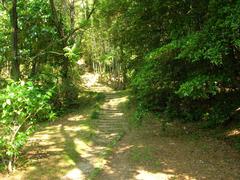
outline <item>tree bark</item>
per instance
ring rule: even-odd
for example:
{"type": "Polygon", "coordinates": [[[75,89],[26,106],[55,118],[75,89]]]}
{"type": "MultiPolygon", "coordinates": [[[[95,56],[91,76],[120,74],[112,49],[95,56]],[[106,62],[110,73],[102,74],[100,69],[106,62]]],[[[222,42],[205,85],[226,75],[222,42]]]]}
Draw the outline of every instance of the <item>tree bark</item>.
{"type": "MultiPolygon", "coordinates": [[[[62,42],[61,44],[63,50],[67,45],[67,43],[65,37],[63,23],[62,24],[61,19],[59,19],[55,5],[54,0],[49,0],[52,13],[53,19],[53,21],[58,32],[60,38],[61,38],[62,42]]],[[[68,79],[69,60],[67,57],[63,56],[62,71],[62,78],[64,82],[67,78],[68,79]]]]}
{"type": "Polygon", "coordinates": [[[64,41],[65,35],[64,31],[63,24],[61,21],[61,18],[58,17],[58,15],[54,1],[55,0],[49,0],[50,4],[51,12],[53,17],[53,21],[56,28],[60,37],[62,40],[63,41],[64,41]]]}
{"type": "Polygon", "coordinates": [[[71,0],[70,3],[70,25],[71,31],[73,31],[75,27],[75,0],[71,0]]]}
{"type": "Polygon", "coordinates": [[[15,81],[19,80],[20,76],[20,66],[18,54],[18,22],[17,5],[17,0],[12,0],[12,5],[11,16],[10,14],[12,21],[12,30],[13,28],[12,35],[12,42],[13,48],[12,50],[13,56],[11,68],[11,78],[15,80],[15,81]]]}

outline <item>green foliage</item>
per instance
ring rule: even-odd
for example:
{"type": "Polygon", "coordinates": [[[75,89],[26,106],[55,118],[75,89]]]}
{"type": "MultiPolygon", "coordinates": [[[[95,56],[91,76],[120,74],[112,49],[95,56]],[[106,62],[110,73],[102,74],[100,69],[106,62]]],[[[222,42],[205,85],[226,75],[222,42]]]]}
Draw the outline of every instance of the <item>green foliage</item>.
{"type": "Polygon", "coordinates": [[[77,42],[71,47],[73,48],[67,47],[64,48],[65,54],[65,56],[69,58],[69,60],[76,63],[76,62],[79,58],[80,55],[79,54],[80,49],[79,46],[79,42],[77,42]]]}
{"type": "Polygon", "coordinates": [[[79,106],[79,97],[78,99],[79,92],[79,88],[72,82],[67,82],[67,84],[63,84],[63,85],[59,87],[59,98],[61,105],[59,108],[61,108],[65,109],[72,108],[76,107],[75,108],[79,106]]]}
{"type": "Polygon", "coordinates": [[[91,117],[90,118],[94,120],[98,119],[99,117],[99,110],[95,110],[91,113],[91,117]]]}
{"type": "Polygon", "coordinates": [[[179,89],[176,93],[181,97],[190,97],[195,100],[196,99],[200,98],[207,99],[211,96],[209,95],[213,95],[213,96],[217,94],[219,89],[217,85],[219,81],[218,82],[218,78],[212,77],[205,75],[199,75],[190,80],[186,81],[186,83],[181,84],[180,88],[179,89]]]}
{"type": "Polygon", "coordinates": [[[134,113],[134,115],[132,121],[129,123],[132,123],[133,126],[137,126],[136,127],[141,125],[143,120],[144,115],[146,114],[146,110],[144,109],[139,105],[134,113]]]}
{"type": "Polygon", "coordinates": [[[102,168],[97,167],[95,168],[91,171],[91,172],[89,176],[89,179],[92,180],[96,179],[101,173],[103,170],[102,168]]]}
{"type": "MultiPolygon", "coordinates": [[[[156,29],[156,23],[163,17],[166,19],[161,23],[162,32],[159,33],[166,39],[160,38],[161,42],[157,44],[146,43],[142,48],[142,51],[146,45],[150,47],[142,61],[137,67],[131,84],[133,88],[139,104],[144,108],[159,112],[163,112],[169,116],[187,120],[196,121],[201,120],[210,126],[214,126],[226,123],[231,118],[231,114],[238,108],[240,104],[237,100],[239,96],[239,74],[237,69],[240,69],[239,56],[240,53],[238,43],[240,35],[238,22],[240,3],[235,1],[228,2],[218,1],[204,1],[194,4],[177,1],[168,4],[168,9],[159,13],[155,6],[154,10],[159,15],[155,18],[149,18],[150,11],[146,11],[142,16],[141,22],[147,19],[150,26],[156,29]],[[178,6],[175,15],[170,9],[178,6]],[[186,10],[190,15],[188,16],[181,12],[186,10]],[[206,10],[202,7],[208,7],[206,10]]],[[[133,42],[128,45],[134,50],[136,46],[133,42]]],[[[159,8],[163,8],[166,4],[163,1],[159,8]]],[[[155,34],[145,29],[147,33],[154,35],[155,34]]],[[[135,35],[134,38],[140,39],[143,38],[135,35]]],[[[137,2],[140,6],[143,2],[137,2]]],[[[147,34],[144,38],[149,39],[147,34]]],[[[135,24],[135,28],[140,27],[135,24]]],[[[137,33],[142,32],[139,29],[137,33]]]]}
{"type": "Polygon", "coordinates": [[[100,102],[104,100],[106,96],[105,95],[104,93],[97,93],[94,98],[95,98],[97,102],[100,102]]]}
{"type": "MultiPolygon", "coordinates": [[[[84,106],[90,103],[86,100],[88,95],[92,101],[101,101],[104,97],[100,94],[85,95],[80,93],[78,85],[79,72],[84,71],[73,67],[80,58],[85,60],[91,69],[102,74],[103,79],[107,79],[108,83],[114,82],[116,87],[122,87],[131,86],[138,105],[134,118],[135,124],[140,124],[146,111],[153,111],[158,113],[163,113],[171,118],[176,118],[191,121],[200,121],[208,127],[212,127],[226,124],[240,106],[240,75],[239,71],[240,67],[240,1],[235,0],[223,1],[218,0],[186,1],[178,0],[174,1],[156,0],[147,1],[135,0],[119,0],[90,1],[86,0],[79,6],[72,7],[70,3],[64,3],[60,1],[34,0],[28,1],[19,0],[17,4],[18,22],[18,48],[17,52],[19,60],[19,66],[21,77],[28,83],[7,83],[13,63],[14,56],[12,40],[12,18],[11,13],[12,1],[2,1],[0,5],[0,86],[1,90],[0,101],[1,126],[0,155],[4,160],[13,161],[33,130],[35,122],[55,117],[51,109],[52,104],[58,111],[80,105],[84,106]]],[[[97,110],[92,116],[97,118],[97,110]]]]}
{"type": "MultiPolygon", "coordinates": [[[[53,90],[48,90],[47,92],[43,92],[30,81],[26,82],[22,81],[20,82],[13,82],[8,85],[5,89],[1,90],[0,101],[2,105],[0,109],[0,113],[1,117],[0,121],[1,127],[0,156],[3,160],[3,162],[7,162],[13,164],[16,160],[17,156],[19,156],[21,148],[23,147],[26,142],[28,137],[34,130],[35,125],[37,121],[46,120],[53,120],[55,116],[49,103],[49,100],[52,96],[53,90]]],[[[13,168],[12,166],[7,168],[13,168]]]]}
{"type": "Polygon", "coordinates": [[[96,98],[97,96],[98,98],[98,94],[96,94],[96,95],[94,98],[95,102],[94,109],[91,114],[90,118],[93,120],[95,120],[99,118],[100,112],[100,106],[99,102],[103,99],[100,99],[100,100],[96,98]]]}

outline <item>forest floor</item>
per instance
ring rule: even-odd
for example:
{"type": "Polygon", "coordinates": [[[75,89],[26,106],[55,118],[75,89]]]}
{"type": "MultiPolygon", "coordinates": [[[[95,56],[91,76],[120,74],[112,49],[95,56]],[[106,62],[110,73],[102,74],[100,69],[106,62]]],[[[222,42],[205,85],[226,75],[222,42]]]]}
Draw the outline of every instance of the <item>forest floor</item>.
{"type": "Polygon", "coordinates": [[[107,86],[97,83],[97,76],[87,73],[84,77],[86,86],[89,92],[86,96],[90,97],[91,91],[103,94],[105,98],[96,103],[92,103],[84,105],[80,109],[70,113],[52,123],[43,124],[35,134],[30,139],[24,151],[24,157],[20,162],[18,170],[12,175],[0,175],[0,179],[13,180],[53,180],[57,179],[74,180],[84,179],[115,180],[129,180],[133,179],[140,180],[190,179],[227,179],[231,180],[240,179],[240,155],[238,151],[225,142],[214,137],[209,136],[190,125],[173,122],[165,124],[158,118],[150,114],[146,116],[142,126],[135,128],[129,125],[129,121],[133,116],[134,110],[128,102],[128,91],[114,91],[107,86]]]}

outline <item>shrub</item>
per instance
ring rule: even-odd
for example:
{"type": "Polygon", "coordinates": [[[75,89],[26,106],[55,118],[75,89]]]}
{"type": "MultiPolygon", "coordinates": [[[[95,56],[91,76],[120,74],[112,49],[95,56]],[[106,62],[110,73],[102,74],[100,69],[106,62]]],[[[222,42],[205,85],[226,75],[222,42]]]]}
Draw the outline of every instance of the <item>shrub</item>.
{"type": "Polygon", "coordinates": [[[21,148],[23,147],[26,142],[28,137],[34,130],[36,122],[40,120],[52,119],[56,116],[52,111],[51,105],[49,104],[49,100],[52,95],[52,89],[46,92],[42,92],[38,87],[34,86],[32,82],[22,82],[14,82],[9,84],[6,88],[1,91],[0,98],[0,102],[2,105],[0,108],[0,131],[0,156],[4,164],[8,166],[8,170],[9,172],[13,171],[17,157],[19,156],[21,148]]]}

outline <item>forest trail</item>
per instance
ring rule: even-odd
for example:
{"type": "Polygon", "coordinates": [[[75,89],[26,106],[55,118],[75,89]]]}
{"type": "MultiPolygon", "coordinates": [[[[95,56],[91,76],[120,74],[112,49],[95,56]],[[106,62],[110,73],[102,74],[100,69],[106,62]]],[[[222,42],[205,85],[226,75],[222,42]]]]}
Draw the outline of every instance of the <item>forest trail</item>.
{"type": "MultiPolygon", "coordinates": [[[[103,93],[105,97],[105,101],[104,102],[100,107],[97,113],[97,119],[95,123],[98,129],[99,137],[98,135],[99,141],[103,141],[107,143],[111,142],[114,138],[125,131],[127,127],[127,122],[124,118],[124,114],[121,109],[121,104],[124,104],[127,100],[127,96],[120,93],[120,91],[115,91],[111,88],[102,84],[96,82],[91,85],[90,85],[89,89],[93,92],[103,93]]],[[[89,82],[89,79],[98,79],[96,78],[92,78],[95,76],[91,74],[87,74],[87,75],[82,78],[88,79],[85,81],[89,82]]],[[[89,83],[85,83],[83,84],[87,84],[89,83]]]]}
{"type": "Polygon", "coordinates": [[[121,107],[127,100],[127,96],[119,91],[115,91],[111,88],[102,84],[98,83],[98,76],[90,73],[88,73],[83,76],[83,85],[87,94],[100,94],[104,95],[104,100],[100,104],[92,106],[87,105],[81,108],[58,119],[52,123],[43,124],[37,132],[30,138],[25,151],[24,159],[19,166],[17,171],[11,175],[0,175],[0,179],[13,180],[44,180],[61,179],[69,180],[92,179],[97,175],[107,162],[107,158],[111,152],[112,148],[125,132],[127,125],[121,107]],[[97,113],[95,118],[90,117],[95,113],[97,113]]]}
{"type": "Polygon", "coordinates": [[[129,132],[127,121],[130,116],[131,110],[126,108],[127,94],[120,91],[114,91],[109,87],[97,82],[98,77],[92,74],[87,74],[83,76],[84,82],[88,91],[102,93],[106,97],[98,107],[94,118],[90,118],[97,107],[89,107],[69,114],[52,123],[42,127],[31,137],[26,150],[25,159],[29,158],[29,162],[23,162],[23,167],[18,170],[14,175],[0,177],[0,179],[13,180],[50,180],[54,179],[71,180],[83,180],[87,179],[106,180],[153,180],[184,179],[188,180],[197,179],[227,179],[231,180],[240,179],[240,158],[239,153],[225,143],[216,139],[203,136],[196,132],[173,123],[167,124],[164,131],[160,122],[154,121],[154,117],[148,117],[149,121],[137,129],[133,128],[129,132]]]}

